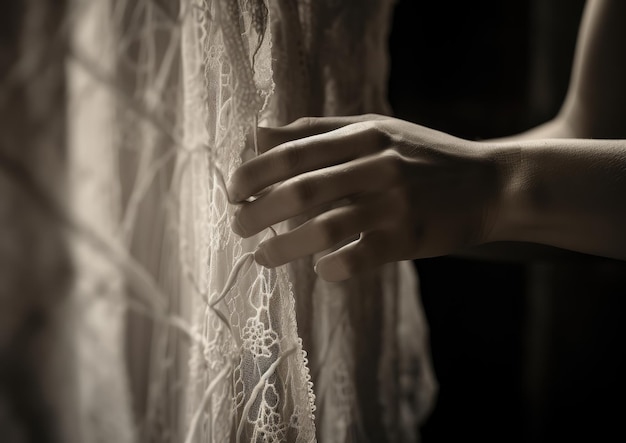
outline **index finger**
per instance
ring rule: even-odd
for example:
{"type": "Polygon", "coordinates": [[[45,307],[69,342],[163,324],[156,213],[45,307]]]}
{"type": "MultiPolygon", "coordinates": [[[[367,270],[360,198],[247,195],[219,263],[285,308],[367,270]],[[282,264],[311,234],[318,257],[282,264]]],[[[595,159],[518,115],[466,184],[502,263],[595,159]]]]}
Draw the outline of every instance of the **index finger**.
{"type": "Polygon", "coordinates": [[[330,117],[306,117],[300,118],[287,125],[278,127],[269,127],[259,126],[257,129],[257,140],[259,153],[264,153],[277,146],[290,141],[329,132],[351,124],[369,121],[375,121],[390,118],[386,116],[375,114],[364,114],[364,115],[330,117]]]}
{"type": "Polygon", "coordinates": [[[269,186],[307,172],[340,164],[364,156],[381,149],[384,141],[378,128],[373,124],[362,122],[357,124],[345,126],[335,130],[283,143],[275,148],[246,162],[233,173],[228,186],[228,193],[232,201],[239,202],[257,194],[269,186]]]}

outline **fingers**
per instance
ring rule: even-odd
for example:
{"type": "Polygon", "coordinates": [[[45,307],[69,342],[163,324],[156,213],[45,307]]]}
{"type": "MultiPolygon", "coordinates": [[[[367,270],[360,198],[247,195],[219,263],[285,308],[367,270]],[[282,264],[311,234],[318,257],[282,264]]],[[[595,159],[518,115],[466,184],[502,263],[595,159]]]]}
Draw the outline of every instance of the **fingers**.
{"type": "MultiPolygon", "coordinates": [[[[232,201],[239,202],[259,193],[269,186],[303,173],[339,164],[368,154],[381,149],[386,142],[384,135],[373,123],[361,123],[350,126],[345,126],[320,134],[298,138],[308,131],[298,131],[290,129],[290,136],[299,139],[292,141],[287,141],[268,152],[245,163],[234,172],[228,187],[228,192],[232,201]]],[[[337,122],[323,123],[325,127],[336,126],[337,122]]]]}
{"type": "Polygon", "coordinates": [[[385,212],[386,200],[383,195],[361,200],[350,205],[334,209],[324,213],[306,222],[300,226],[286,233],[261,243],[255,253],[255,260],[260,264],[267,267],[273,267],[281,265],[299,258],[324,251],[352,238],[357,237],[363,232],[370,231],[381,225],[385,212]]]}
{"type": "Polygon", "coordinates": [[[321,258],[317,263],[315,267],[316,273],[325,280],[333,282],[345,280],[366,271],[380,266],[392,260],[391,253],[392,249],[390,240],[384,231],[375,231],[362,234],[359,239],[321,258]]]}
{"type": "Polygon", "coordinates": [[[356,123],[388,119],[390,117],[374,114],[367,114],[365,115],[334,117],[307,117],[301,118],[287,125],[280,127],[258,127],[257,132],[258,147],[260,152],[265,152],[281,144],[294,140],[321,134],[325,133],[356,123]]]}
{"type": "Polygon", "coordinates": [[[384,163],[375,157],[368,157],[361,159],[355,160],[345,165],[338,165],[316,171],[306,173],[277,185],[270,191],[252,202],[242,204],[235,212],[232,223],[232,228],[234,232],[243,237],[249,237],[277,223],[294,217],[326,204],[336,202],[344,198],[360,194],[364,194],[386,188],[387,183],[394,178],[393,174],[385,173],[384,163]]]}

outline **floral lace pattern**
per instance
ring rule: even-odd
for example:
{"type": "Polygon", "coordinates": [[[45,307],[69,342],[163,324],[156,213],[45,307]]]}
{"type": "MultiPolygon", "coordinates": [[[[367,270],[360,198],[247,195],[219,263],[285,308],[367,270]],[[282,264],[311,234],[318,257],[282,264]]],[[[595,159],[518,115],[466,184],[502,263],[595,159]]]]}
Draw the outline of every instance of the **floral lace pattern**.
{"type": "Polygon", "coordinates": [[[390,113],[386,100],[386,38],[393,4],[392,0],[68,0],[63,29],[68,40],[65,64],[66,112],[68,197],[66,219],[75,272],[69,300],[59,309],[64,339],[57,344],[76,358],[55,363],[74,375],[63,392],[67,412],[59,425],[62,442],[281,442],[418,441],[418,424],[431,407],[435,387],[427,346],[427,326],[419,305],[416,275],[410,263],[394,263],[363,277],[334,285],[316,278],[310,257],[270,271],[254,263],[253,252],[260,241],[290,227],[286,222],[244,241],[232,233],[229,222],[232,210],[224,183],[242,162],[257,154],[256,125],[282,125],[306,115],[343,115],[372,112],[390,113]]]}

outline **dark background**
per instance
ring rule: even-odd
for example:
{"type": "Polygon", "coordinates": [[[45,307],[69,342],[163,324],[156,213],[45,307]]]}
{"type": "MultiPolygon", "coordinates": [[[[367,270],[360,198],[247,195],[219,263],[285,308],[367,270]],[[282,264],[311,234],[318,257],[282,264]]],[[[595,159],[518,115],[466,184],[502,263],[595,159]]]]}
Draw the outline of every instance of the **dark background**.
{"type": "MultiPolygon", "coordinates": [[[[435,408],[421,430],[424,443],[447,442],[469,439],[483,442],[626,441],[625,323],[626,305],[626,266],[621,262],[575,255],[548,259],[536,258],[514,261],[471,260],[449,257],[414,261],[421,281],[422,300],[430,326],[432,356],[441,391],[435,408]]],[[[470,139],[484,139],[518,133],[555,116],[567,89],[577,31],[584,4],[583,0],[536,0],[444,1],[398,0],[390,40],[391,67],[389,97],[395,116],[470,139]]]]}

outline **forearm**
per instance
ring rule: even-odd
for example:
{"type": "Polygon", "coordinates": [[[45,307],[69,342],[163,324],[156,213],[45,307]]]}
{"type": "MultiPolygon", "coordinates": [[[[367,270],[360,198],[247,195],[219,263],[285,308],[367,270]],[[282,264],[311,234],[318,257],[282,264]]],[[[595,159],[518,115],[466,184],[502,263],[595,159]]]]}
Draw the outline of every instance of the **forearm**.
{"type": "MultiPolygon", "coordinates": [[[[626,2],[618,0],[596,0],[588,3],[581,28],[569,91],[559,114],[550,122],[517,135],[487,142],[509,162],[503,176],[506,183],[506,190],[502,199],[499,223],[492,232],[494,238],[544,244],[586,253],[624,259],[626,254],[625,226],[626,196],[626,93],[624,51],[626,47],[626,28],[622,23],[626,7],[626,2]]],[[[542,257],[547,251],[542,247],[534,258],[542,257]]],[[[495,248],[501,252],[509,248],[495,248]]],[[[493,249],[487,252],[493,258],[493,249]]],[[[476,256],[476,250],[469,254],[476,256]]]]}
{"type": "Polygon", "coordinates": [[[487,146],[500,171],[502,191],[493,220],[488,228],[486,241],[532,242],[585,253],[626,260],[626,173],[626,140],[552,139],[524,140],[521,136],[519,141],[514,139],[486,142],[487,146]]]}

